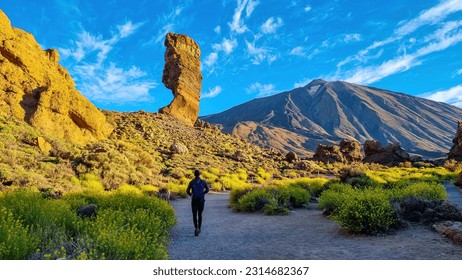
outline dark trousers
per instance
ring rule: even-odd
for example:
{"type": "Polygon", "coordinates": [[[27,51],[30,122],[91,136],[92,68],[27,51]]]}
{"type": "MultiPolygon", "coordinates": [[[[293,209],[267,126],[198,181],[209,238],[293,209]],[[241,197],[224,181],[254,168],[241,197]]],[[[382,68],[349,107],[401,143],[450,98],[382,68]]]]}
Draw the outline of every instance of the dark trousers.
{"type": "Polygon", "coordinates": [[[191,204],[192,208],[193,218],[194,225],[196,229],[200,229],[201,228],[202,220],[202,213],[204,209],[204,207],[205,201],[202,199],[194,199],[193,197],[191,204]]]}

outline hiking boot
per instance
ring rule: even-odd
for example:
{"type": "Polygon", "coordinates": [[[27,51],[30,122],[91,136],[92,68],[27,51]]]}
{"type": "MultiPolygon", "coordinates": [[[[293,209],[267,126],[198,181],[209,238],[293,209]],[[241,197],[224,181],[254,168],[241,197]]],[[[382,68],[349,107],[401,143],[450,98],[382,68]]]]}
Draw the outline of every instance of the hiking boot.
{"type": "Polygon", "coordinates": [[[197,227],[195,230],[195,236],[198,236],[200,232],[200,231],[197,227]]]}

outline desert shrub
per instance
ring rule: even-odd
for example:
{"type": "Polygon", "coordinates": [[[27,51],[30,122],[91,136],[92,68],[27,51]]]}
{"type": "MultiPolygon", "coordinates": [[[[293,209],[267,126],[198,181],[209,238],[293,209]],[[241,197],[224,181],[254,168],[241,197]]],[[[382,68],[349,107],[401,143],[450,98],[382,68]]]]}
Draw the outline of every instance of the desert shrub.
{"type": "Polygon", "coordinates": [[[265,215],[272,215],[270,216],[277,215],[287,215],[289,212],[288,208],[279,204],[277,199],[273,198],[263,207],[263,211],[265,215]]]}
{"type": "Polygon", "coordinates": [[[158,193],[159,189],[158,187],[151,185],[142,185],[141,187],[140,185],[140,190],[145,194],[150,195],[154,195],[152,194],[158,193]]]}
{"type": "Polygon", "coordinates": [[[246,170],[242,168],[239,168],[236,170],[238,178],[242,181],[246,181],[248,177],[247,172],[246,170]]]}
{"type": "Polygon", "coordinates": [[[214,175],[219,176],[221,173],[219,168],[212,167],[208,169],[208,171],[209,173],[214,175]]]}
{"type": "Polygon", "coordinates": [[[238,207],[238,202],[241,198],[243,196],[248,193],[252,191],[252,189],[248,188],[244,189],[233,189],[230,194],[230,206],[232,206],[235,210],[239,210],[238,207]],[[237,208],[234,208],[235,207],[237,208]]]}
{"type": "Polygon", "coordinates": [[[432,224],[444,221],[462,221],[462,210],[456,206],[447,203],[440,200],[431,200],[415,197],[407,197],[399,202],[394,204],[394,208],[398,219],[404,225],[406,221],[417,222],[427,224],[432,224]]]}
{"type": "Polygon", "coordinates": [[[81,184],[82,190],[87,191],[100,192],[104,191],[104,188],[100,178],[97,175],[88,173],[80,175],[81,184]]]}
{"type": "Polygon", "coordinates": [[[5,260],[11,260],[26,259],[35,249],[39,242],[38,238],[30,234],[30,230],[28,226],[24,226],[21,221],[15,218],[10,210],[0,207],[0,259],[5,260]]]}
{"type": "Polygon", "coordinates": [[[135,186],[127,184],[122,184],[120,187],[115,190],[115,193],[124,194],[135,194],[140,195],[144,192],[139,188],[138,188],[135,186]]]}
{"type": "Polygon", "coordinates": [[[425,182],[419,181],[417,182],[412,182],[399,188],[394,188],[391,195],[393,199],[401,201],[408,197],[416,197],[429,200],[443,200],[447,197],[447,193],[443,185],[439,183],[435,182],[425,182]]]}
{"type": "Polygon", "coordinates": [[[443,167],[451,172],[456,173],[460,173],[462,170],[462,162],[459,162],[453,159],[450,159],[445,162],[443,167]]]}
{"type": "Polygon", "coordinates": [[[336,211],[344,204],[349,197],[353,195],[354,191],[351,185],[340,183],[332,184],[329,189],[323,192],[319,198],[318,207],[325,210],[325,213],[328,214],[334,213],[336,211]]]}
{"type": "Polygon", "coordinates": [[[233,208],[238,211],[245,212],[257,212],[262,210],[265,206],[265,205],[269,203],[271,199],[275,199],[274,194],[264,189],[255,189],[243,195],[237,202],[233,208]]]}
{"type": "Polygon", "coordinates": [[[272,182],[271,186],[283,186],[291,188],[302,188],[308,190],[311,196],[315,196],[316,197],[320,195],[325,188],[325,186],[329,181],[328,179],[324,178],[302,178],[298,179],[290,179],[275,181],[272,182]]]}
{"type": "Polygon", "coordinates": [[[170,182],[168,182],[165,187],[172,193],[184,198],[187,197],[187,192],[186,194],[187,186],[187,185],[180,184],[172,181],[170,182]]]}
{"type": "Polygon", "coordinates": [[[298,208],[308,204],[309,202],[310,196],[307,190],[301,188],[293,187],[281,187],[277,189],[278,193],[277,192],[278,200],[284,200],[286,203],[286,205],[291,207],[298,208]]]}
{"type": "Polygon", "coordinates": [[[240,189],[250,188],[251,184],[246,182],[246,181],[241,179],[244,177],[247,178],[247,174],[245,173],[246,176],[240,176],[237,174],[226,174],[220,177],[220,181],[224,184],[223,185],[227,190],[240,189]]]}
{"type": "Polygon", "coordinates": [[[354,196],[349,196],[341,206],[331,215],[332,219],[344,227],[354,232],[369,234],[387,230],[395,221],[395,216],[393,208],[389,201],[388,196],[384,191],[365,189],[366,190],[356,191],[354,196]]]}

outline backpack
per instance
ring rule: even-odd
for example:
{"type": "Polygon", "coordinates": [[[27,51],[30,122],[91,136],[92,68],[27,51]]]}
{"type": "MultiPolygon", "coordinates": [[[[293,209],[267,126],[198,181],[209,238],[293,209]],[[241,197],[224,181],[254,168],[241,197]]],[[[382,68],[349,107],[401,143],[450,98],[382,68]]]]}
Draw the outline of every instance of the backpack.
{"type": "Polygon", "coordinates": [[[194,179],[191,183],[192,193],[192,197],[195,198],[203,198],[204,196],[204,181],[200,179],[194,179]]]}

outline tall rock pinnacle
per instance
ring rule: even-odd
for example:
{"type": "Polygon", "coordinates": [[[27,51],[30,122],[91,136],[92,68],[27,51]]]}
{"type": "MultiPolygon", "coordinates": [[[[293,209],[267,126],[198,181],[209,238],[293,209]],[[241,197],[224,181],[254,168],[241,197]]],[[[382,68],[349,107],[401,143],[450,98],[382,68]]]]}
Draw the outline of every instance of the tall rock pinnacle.
{"type": "Polygon", "coordinates": [[[196,42],[188,36],[180,34],[168,33],[165,42],[166,50],[164,58],[165,64],[163,72],[162,81],[167,88],[171,89],[174,96],[173,101],[167,106],[160,109],[160,113],[168,114],[189,125],[193,126],[197,119],[199,114],[199,108],[200,94],[202,87],[202,77],[200,69],[200,49],[196,42]]]}
{"type": "Polygon", "coordinates": [[[42,50],[32,35],[20,29],[12,27],[10,21],[0,9],[0,114],[11,116],[21,119],[53,136],[69,140],[78,144],[84,144],[106,138],[112,132],[112,127],[107,123],[104,115],[88,100],[76,90],[74,82],[65,68],[59,64],[59,53],[54,49],[42,50]]]}

